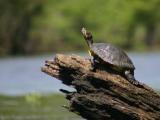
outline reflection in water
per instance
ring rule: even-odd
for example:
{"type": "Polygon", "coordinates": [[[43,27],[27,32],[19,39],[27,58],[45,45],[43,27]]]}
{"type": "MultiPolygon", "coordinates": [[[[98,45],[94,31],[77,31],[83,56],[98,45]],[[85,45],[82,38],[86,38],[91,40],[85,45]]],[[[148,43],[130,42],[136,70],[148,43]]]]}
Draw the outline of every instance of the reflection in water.
{"type": "MultiPolygon", "coordinates": [[[[47,93],[52,92],[58,92],[59,88],[64,88],[72,90],[68,87],[63,85],[60,81],[56,80],[54,80],[54,78],[49,76],[45,74],[40,71],[40,67],[44,65],[44,61],[47,59],[53,59],[53,57],[44,56],[42,57],[38,56],[40,57],[23,57],[13,58],[1,59],[0,62],[0,93],[7,94],[17,95],[22,94],[33,92],[47,93]]],[[[151,53],[153,54],[129,54],[129,55],[133,61],[136,68],[135,73],[135,78],[145,83],[156,89],[160,89],[160,74],[159,70],[160,66],[160,54],[156,53],[155,54],[151,53]]]]}

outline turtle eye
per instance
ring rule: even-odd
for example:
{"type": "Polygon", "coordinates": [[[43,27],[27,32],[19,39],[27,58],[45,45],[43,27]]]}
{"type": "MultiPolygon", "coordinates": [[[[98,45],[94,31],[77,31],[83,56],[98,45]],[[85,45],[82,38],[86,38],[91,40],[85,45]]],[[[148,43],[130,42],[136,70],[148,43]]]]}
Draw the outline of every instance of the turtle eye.
{"type": "Polygon", "coordinates": [[[91,32],[86,32],[86,38],[88,39],[92,39],[92,35],[91,32]]]}

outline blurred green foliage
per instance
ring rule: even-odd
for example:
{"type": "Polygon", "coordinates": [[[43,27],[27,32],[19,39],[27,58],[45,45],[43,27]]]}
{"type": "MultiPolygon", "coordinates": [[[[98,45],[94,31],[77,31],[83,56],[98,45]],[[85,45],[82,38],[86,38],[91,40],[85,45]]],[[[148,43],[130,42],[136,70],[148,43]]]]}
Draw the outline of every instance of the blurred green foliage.
{"type": "Polygon", "coordinates": [[[52,52],[63,51],[69,51],[73,50],[80,51],[85,49],[86,45],[81,35],[80,30],[83,26],[87,28],[92,31],[96,42],[110,42],[117,45],[129,50],[137,50],[158,49],[160,46],[160,34],[158,34],[160,31],[160,0],[136,0],[132,1],[128,0],[101,0],[97,1],[89,0],[57,0],[59,1],[53,0],[1,0],[0,5],[1,9],[0,14],[0,54],[16,54],[52,52]]]}

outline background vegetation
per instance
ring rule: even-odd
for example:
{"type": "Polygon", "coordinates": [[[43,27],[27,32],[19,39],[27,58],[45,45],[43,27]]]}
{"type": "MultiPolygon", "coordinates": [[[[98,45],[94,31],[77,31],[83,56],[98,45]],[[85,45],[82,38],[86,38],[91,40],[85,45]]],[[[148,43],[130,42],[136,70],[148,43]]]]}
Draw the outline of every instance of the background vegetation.
{"type": "Polygon", "coordinates": [[[1,0],[0,3],[0,55],[30,54],[51,52],[76,50],[79,51],[83,50],[86,46],[80,32],[81,27],[84,26],[93,31],[94,37],[98,42],[110,42],[129,50],[154,50],[159,49],[160,45],[160,34],[158,34],[160,31],[160,0],[136,0],[132,1],[128,0],[101,0],[97,1],[89,0],[47,0],[1,0]]]}

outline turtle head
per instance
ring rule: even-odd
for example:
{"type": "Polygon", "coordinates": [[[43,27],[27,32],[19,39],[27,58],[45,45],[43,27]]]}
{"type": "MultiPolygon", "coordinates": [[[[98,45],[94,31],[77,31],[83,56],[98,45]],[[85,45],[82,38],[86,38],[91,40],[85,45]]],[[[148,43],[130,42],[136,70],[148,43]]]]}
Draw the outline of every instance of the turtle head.
{"type": "Polygon", "coordinates": [[[84,37],[84,38],[86,41],[89,47],[90,46],[91,46],[93,42],[93,40],[91,32],[86,30],[87,29],[83,27],[81,30],[82,34],[84,37]]]}

